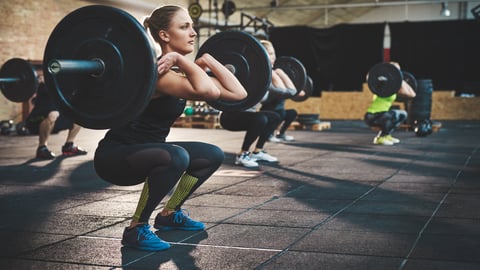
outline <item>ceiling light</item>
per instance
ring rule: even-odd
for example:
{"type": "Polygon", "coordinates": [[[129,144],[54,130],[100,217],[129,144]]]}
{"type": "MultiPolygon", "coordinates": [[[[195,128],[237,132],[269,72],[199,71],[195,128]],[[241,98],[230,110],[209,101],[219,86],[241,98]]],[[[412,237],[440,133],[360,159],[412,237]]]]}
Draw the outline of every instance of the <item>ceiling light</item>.
{"type": "Polygon", "coordinates": [[[440,12],[441,16],[448,17],[451,15],[451,11],[448,8],[448,4],[445,2],[443,2],[442,5],[441,14],[440,12]]]}

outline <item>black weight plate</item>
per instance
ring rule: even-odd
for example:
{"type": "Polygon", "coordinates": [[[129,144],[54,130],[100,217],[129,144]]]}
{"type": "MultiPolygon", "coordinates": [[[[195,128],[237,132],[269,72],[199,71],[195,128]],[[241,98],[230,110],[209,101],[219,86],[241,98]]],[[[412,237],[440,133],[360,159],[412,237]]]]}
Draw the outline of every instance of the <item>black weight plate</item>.
{"type": "Polygon", "coordinates": [[[283,70],[290,78],[298,91],[305,88],[305,85],[307,81],[307,75],[306,70],[303,64],[297,59],[293,57],[287,56],[281,56],[276,59],[274,65],[274,69],[278,68],[283,70]]]}
{"type": "Polygon", "coordinates": [[[401,86],[403,78],[401,71],[397,67],[392,64],[386,63],[378,63],[369,70],[367,83],[371,91],[375,94],[381,97],[387,97],[397,93],[401,86]]]}
{"type": "Polygon", "coordinates": [[[305,95],[303,96],[299,96],[298,94],[300,91],[296,95],[291,98],[293,101],[300,102],[304,101],[310,97],[312,95],[313,91],[313,82],[312,78],[307,75],[307,80],[305,86],[303,90],[305,93],[305,95]]]}
{"type": "Polygon", "coordinates": [[[36,93],[38,86],[38,77],[36,72],[33,66],[28,62],[22,59],[18,58],[13,58],[4,63],[0,71],[0,78],[18,78],[18,80],[14,82],[10,82],[0,83],[0,87],[3,94],[7,99],[13,102],[23,102],[27,101],[36,93]]]}
{"type": "Polygon", "coordinates": [[[92,5],[77,9],[63,18],[50,35],[45,51],[43,65],[45,80],[47,87],[61,111],[81,126],[94,129],[105,129],[122,125],[133,119],[144,110],[154,91],[157,78],[156,63],[156,55],[143,27],[135,18],[126,12],[116,8],[99,5],[92,5]],[[105,70],[101,75],[96,76],[79,72],[70,73],[60,73],[54,76],[48,72],[48,64],[52,59],[79,60],[101,59],[105,65],[105,70]]]}
{"type": "Polygon", "coordinates": [[[417,85],[418,87],[417,81],[413,74],[410,74],[412,73],[406,71],[402,71],[403,79],[403,80],[409,84],[415,92],[417,88],[417,85]]]}
{"type": "Polygon", "coordinates": [[[221,63],[224,65],[230,65],[234,67],[234,73],[236,77],[248,92],[248,96],[244,99],[239,101],[227,101],[223,100],[209,101],[209,105],[221,111],[239,111],[247,109],[259,103],[265,94],[271,82],[271,65],[266,51],[259,41],[249,34],[241,31],[233,30],[229,30],[215,34],[205,41],[199,49],[196,57],[198,58],[205,53],[209,53],[221,63]]]}

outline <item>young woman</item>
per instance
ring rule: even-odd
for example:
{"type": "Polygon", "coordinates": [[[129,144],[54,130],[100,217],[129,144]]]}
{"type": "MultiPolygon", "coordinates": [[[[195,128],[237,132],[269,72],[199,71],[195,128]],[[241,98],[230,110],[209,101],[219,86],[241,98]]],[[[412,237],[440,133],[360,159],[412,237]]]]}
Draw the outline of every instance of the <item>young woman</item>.
{"type": "MultiPolygon", "coordinates": [[[[281,69],[276,68],[272,70],[272,84],[276,86],[280,90],[275,93],[271,90],[269,97],[262,103],[261,110],[264,111],[273,111],[279,114],[282,123],[277,134],[271,134],[269,140],[270,142],[293,141],[294,137],[284,134],[294,120],[296,119],[298,114],[295,109],[285,109],[285,102],[286,98],[290,98],[297,93],[295,86],[287,74],[281,69]],[[296,90],[292,91],[290,89],[291,89],[296,90]]],[[[271,42],[267,40],[262,40],[261,43],[265,48],[269,56],[272,66],[275,64],[276,56],[275,48],[271,42]]]]}
{"type": "Polygon", "coordinates": [[[197,35],[193,27],[193,22],[186,9],[176,6],[165,6],[155,10],[144,22],[144,26],[159,45],[162,52],[158,62],[158,79],[155,92],[146,109],[137,118],[123,126],[110,129],[99,143],[95,153],[94,164],[97,174],[105,180],[115,185],[128,186],[143,183],[143,188],[137,207],[130,224],[123,232],[122,244],[143,250],[156,251],[167,249],[171,246],[151,231],[148,222],[154,210],[174,186],[178,183],[177,187],[155,219],[154,227],[160,230],[204,230],[204,224],[190,218],[182,211],[181,207],[188,197],[218,169],[224,158],[224,152],[216,146],[200,142],[166,142],[166,138],[174,121],[182,114],[187,100],[240,100],[246,97],[247,93],[235,76],[209,54],[204,54],[193,62],[186,57],[194,48],[195,39],[197,35]],[[213,73],[215,78],[207,76],[207,69],[213,73]]]}
{"type": "MultiPolygon", "coordinates": [[[[257,161],[278,162],[277,158],[267,153],[264,149],[264,145],[282,121],[281,115],[274,111],[264,110],[259,110],[262,104],[260,103],[247,110],[238,112],[223,112],[220,117],[220,122],[223,128],[233,131],[246,131],[241,148],[236,157],[235,164],[250,168],[254,168],[259,166],[257,161]],[[252,153],[250,151],[251,147],[256,140],[256,143],[252,153]]],[[[295,95],[297,91],[286,73],[279,69],[274,69],[272,72],[272,82],[263,100],[268,100],[268,98],[286,98],[295,95]]],[[[276,58],[273,46],[269,41],[263,40],[261,42],[266,49],[270,61],[273,67],[276,58]]]]}

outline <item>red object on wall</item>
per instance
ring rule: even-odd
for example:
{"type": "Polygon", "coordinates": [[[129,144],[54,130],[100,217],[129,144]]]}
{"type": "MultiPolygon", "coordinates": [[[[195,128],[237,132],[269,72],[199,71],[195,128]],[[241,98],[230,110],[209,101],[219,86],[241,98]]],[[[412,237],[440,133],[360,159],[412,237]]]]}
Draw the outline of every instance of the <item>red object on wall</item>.
{"type": "Polygon", "coordinates": [[[390,62],[390,48],[384,48],[383,53],[383,58],[384,62],[390,62]]]}

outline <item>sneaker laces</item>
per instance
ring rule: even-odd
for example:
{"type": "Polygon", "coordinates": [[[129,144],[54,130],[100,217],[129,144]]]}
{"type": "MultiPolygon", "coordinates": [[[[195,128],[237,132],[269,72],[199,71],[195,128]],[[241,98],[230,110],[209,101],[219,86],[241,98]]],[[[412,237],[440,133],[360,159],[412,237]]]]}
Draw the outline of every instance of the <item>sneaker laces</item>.
{"type": "Polygon", "coordinates": [[[175,211],[173,214],[173,222],[178,224],[182,224],[186,222],[183,221],[188,221],[189,219],[189,215],[188,211],[184,209],[182,209],[175,211]],[[185,215],[184,213],[185,211],[185,215]]]}
{"type": "Polygon", "coordinates": [[[240,159],[243,159],[250,160],[250,153],[248,152],[244,152],[240,155],[240,159]]]}
{"type": "Polygon", "coordinates": [[[147,240],[157,239],[159,237],[153,233],[149,228],[150,226],[146,224],[145,224],[141,226],[139,226],[139,231],[138,238],[140,238],[142,236],[147,240]]]}

